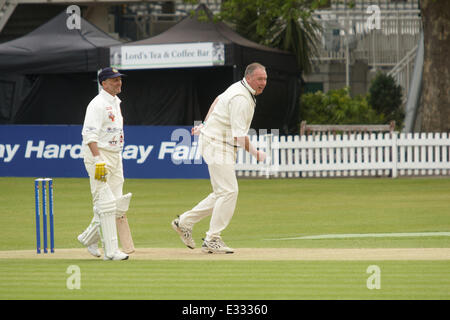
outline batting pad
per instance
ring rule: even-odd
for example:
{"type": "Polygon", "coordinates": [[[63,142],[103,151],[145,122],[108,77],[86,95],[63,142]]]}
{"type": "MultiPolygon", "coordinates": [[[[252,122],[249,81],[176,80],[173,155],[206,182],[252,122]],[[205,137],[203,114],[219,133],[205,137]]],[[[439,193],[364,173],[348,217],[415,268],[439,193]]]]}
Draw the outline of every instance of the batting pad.
{"type": "Polygon", "coordinates": [[[98,201],[100,202],[96,203],[96,207],[98,210],[98,214],[101,220],[102,217],[106,215],[107,216],[108,215],[115,214],[116,210],[116,201],[114,200],[111,200],[107,201],[98,201]]]}
{"type": "Polygon", "coordinates": [[[118,248],[118,240],[116,226],[116,217],[114,212],[112,213],[105,213],[100,216],[100,220],[102,237],[105,253],[105,256],[109,257],[113,256],[113,255],[118,248]]]}
{"type": "Polygon", "coordinates": [[[122,212],[122,214],[128,211],[130,202],[131,201],[132,193],[126,193],[128,194],[124,195],[116,200],[116,206],[118,211],[122,212]]]}
{"type": "Polygon", "coordinates": [[[100,226],[100,221],[96,218],[98,217],[94,217],[91,222],[90,224],[84,232],[80,235],[79,240],[83,245],[88,246],[93,245],[91,244],[97,243],[100,238],[99,230],[100,226]]]}

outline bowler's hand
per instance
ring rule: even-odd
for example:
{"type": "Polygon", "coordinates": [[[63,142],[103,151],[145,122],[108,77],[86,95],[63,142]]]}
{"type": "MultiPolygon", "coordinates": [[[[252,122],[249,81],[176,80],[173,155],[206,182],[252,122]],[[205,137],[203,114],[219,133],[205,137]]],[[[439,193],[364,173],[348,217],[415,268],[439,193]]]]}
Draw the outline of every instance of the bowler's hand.
{"type": "Polygon", "coordinates": [[[198,125],[192,128],[191,131],[191,135],[199,135],[201,131],[204,126],[205,125],[201,124],[199,125],[198,125]]]}
{"type": "Polygon", "coordinates": [[[258,150],[257,155],[257,161],[262,162],[264,162],[267,156],[265,152],[260,150],[258,150]]]}
{"type": "Polygon", "coordinates": [[[106,164],[103,160],[99,159],[96,161],[95,168],[95,179],[104,182],[106,182],[106,177],[107,173],[106,164]]]}

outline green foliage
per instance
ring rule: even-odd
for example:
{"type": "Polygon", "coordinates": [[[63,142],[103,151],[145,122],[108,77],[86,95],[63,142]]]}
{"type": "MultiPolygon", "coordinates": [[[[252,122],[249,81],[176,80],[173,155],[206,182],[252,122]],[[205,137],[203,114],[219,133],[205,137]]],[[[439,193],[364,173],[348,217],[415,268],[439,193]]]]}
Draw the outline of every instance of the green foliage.
{"type": "Polygon", "coordinates": [[[301,120],[305,120],[310,124],[379,124],[387,122],[383,115],[379,115],[369,104],[365,96],[357,96],[353,98],[350,96],[349,89],[346,87],[342,89],[331,90],[326,93],[319,91],[302,95],[301,99],[300,116],[301,120]]]}
{"type": "Polygon", "coordinates": [[[291,52],[296,55],[298,65],[304,72],[308,73],[311,69],[311,58],[317,54],[318,32],[321,29],[319,24],[312,18],[312,11],[327,2],[327,0],[256,0],[252,1],[244,0],[230,0],[223,2],[221,11],[215,18],[224,21],[230,24],[239,34],[248,39],[261,44],[291,52]]]}
{"type": "Polygon", "coordinates": [[[392,76],[389,76],[380,72],[376,76],[372,81],[369,91],[368,99],[369,103],[375,111],[383,116],[387,121],[396,120],[396,128],[401,128],[403,125],[405,115],[402,106],[402,88],[396,84],[392,76]]]}
{"type": "Polygon", "coordinates": [[[311,124],[386,124],[393,120],[396,122],[396,129],[400,130],[403,126],[405,116],[402,107],[402,88],[396,84],[393,78],[382,73],[378,73],[372,82],[369,90],[369,94],[353,98],[350,96],[348,88],[336,90],[331,90],[325,94],[320,91],[313,93],[304,94],[301,99],[300,116],[300,120],[305,120],[311,124]]]}

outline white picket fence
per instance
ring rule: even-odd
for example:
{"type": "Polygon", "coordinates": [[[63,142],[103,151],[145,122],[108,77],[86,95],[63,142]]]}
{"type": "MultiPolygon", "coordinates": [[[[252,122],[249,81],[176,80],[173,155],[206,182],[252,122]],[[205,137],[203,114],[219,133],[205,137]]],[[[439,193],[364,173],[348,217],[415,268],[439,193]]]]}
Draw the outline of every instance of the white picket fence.
{"type": "Polygon", "coordinates": [[[363,134],[308,136],[285,136],[269,135],[251,136],[252,143],[266,151],[269,156],[264,163],[258,163],[249,153],[240,148],[237,157],[236,169],[238,177],[349,177],[390,176],[394,178],[400,176],[450,175],[450,135],[446,133],[395,133],[363,134]]]}

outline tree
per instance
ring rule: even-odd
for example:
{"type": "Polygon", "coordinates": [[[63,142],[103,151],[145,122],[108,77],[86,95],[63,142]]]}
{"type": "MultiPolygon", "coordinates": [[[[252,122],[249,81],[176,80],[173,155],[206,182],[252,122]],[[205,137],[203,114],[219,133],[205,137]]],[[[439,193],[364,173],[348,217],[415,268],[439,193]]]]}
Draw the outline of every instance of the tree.
{"type": "Polygon", "coordinates": [[[424,59],[421,108],[422,110],[422,126],[421,130],[427,132],[450,132],[450,60],[448,57],[450,50],[450,1],[446,0],[420,0],[421,13],[424,35],[424,59]]]}
{"type": "Polygon", "coordinates": [[[397,129],[401,129],[404,121],[404,112],[402,108],[402,89],[400,85],[396,84],[393,77],[383,73],[380,71],[372,81],[369,90],[368,101],[372,108],[387,121],[395,120],[397,129]]]}
{"type": "Polygon", "coordinates": [[[223,2],[221,12],[215,16],[216,18],[231,24],[238,33],[246,38],[258,43],[283,50],[291,52],[297,57],[298,66],[307,74],[311,69],[312,59],[317,53],[317,46],[319,33],[321,29],[320,25],[313,19],[312,14],[313,10],[319,6],[328,3],[328,0],[256,0],[252,1],[244,0],[228,0],[223,2]]]}

